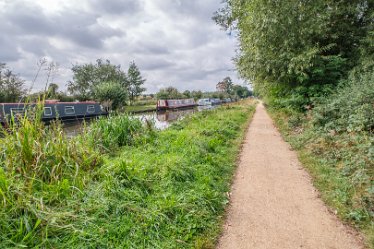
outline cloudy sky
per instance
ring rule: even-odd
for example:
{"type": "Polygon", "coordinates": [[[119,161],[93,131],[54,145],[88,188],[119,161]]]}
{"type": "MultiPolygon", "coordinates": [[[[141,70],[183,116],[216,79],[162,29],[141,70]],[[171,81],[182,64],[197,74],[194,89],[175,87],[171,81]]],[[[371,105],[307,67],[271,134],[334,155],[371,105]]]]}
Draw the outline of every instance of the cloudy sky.
{"type": "MultiPolygon", "coordinates": [[[[121,65],[123,69],[127,69],[129,62],[134,60],[147,80],[146,84],[147,92],[157,92],[161,87],[174,86],[181,90],[196,90],[213,91],[217,82],[229,75],[236,83],[242,83],[237,77],[232,60],[235,54],[237,43],[236,39],[220,29],[211,19],[212,13],[220,7],[221,0],[37,0],[0,0],[0,62],[5,62],[14,72],[18,73],[30,84],[37,71],[37,63],[40,58],[45,58],[58,64],[58,70],[54,77],[54,82],[60,85],[61,89],[65,89],[67,81],[72,79],[71,65],[95,62],[96,58],[109,59],[113,64],[121,65]]],[[[35,90],[41,89],[45,83],[45,78],[42,73],[35,84],[35,90]]]]}

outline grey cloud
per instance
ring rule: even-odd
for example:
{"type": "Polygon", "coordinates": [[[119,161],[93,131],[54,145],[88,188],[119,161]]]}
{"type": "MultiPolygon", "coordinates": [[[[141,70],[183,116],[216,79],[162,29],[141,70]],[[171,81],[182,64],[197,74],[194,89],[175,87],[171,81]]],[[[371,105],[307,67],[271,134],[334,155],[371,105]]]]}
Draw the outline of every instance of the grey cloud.
{"type": "Polygon", "coordinates": [[[98,23],[97,19],[101,15],[78,11],[64,10],[64,11],[54,15],[46,15],[39,7],[31,5],[22,6],[16,3],[8,8],[3,18],[8,21],[14,30],[18,31],[18,36],[32,35],[55,36],[67,39],[83,47],[96,48],[101,48],[105,39],[117,35],[123,35],[123,31],[115,30],[109,27],[104,27],[98,23]]]}
{"type": "Polygon", "coordinates": [[[9,62],[16,61],[21,58],[21,56],[20,51],[19,53],[16,43],[11,39],[13,38],[0,37],[0,45],[1,43],[0,50],[0,62],[9,62]]]}
{"type": "Polygon", "coordinates": [[[141,3],[139,1],[129,0],[118,0],[114,1],[100,0],[95,0],[91,2],[90,2],[93,9],[97,11],[98,10],[103,11],[111,15],[116,14],[116,15],[121,14],[127,13],[128,14],[134,14],[134,13],[139,11],[141,7],[141,3]]]}
{"type": "Polygon", "coordinates": [[[174,65],[175,64],[171,62],[163,59],[152,59],[150,60],[138,61],[141,68],[141,69],[149,71],[158,70],[166,70],[174,65]]]}
{"type": "MultiPolygon", "coordinates": [[[[234,56],[235,43],[216,27],[211,18],[212,13],[219,7],[219,0],[120,0],[116,1],[100,0],[82,0],[78,3],[73,0],[64,0],[64,7],[58,8],[51,11],[45,1],[9,0],[5,9],[0,10],[0,33],[8,35],[0,37],[0,60],[5,62],[29,81],[33,78],[35,70],[35,62],[41,57],[47,57],[60,64],[60,72],[56,78],[56,82],[60,83],[61,89],[66,89],[63,85],[72,78],[71,67],[75,62],[79,64],[93,62],[98,58],[109,59],[114,64],[121,64],[125,71],[130,61],[134,60],[147,80],[146,85],[148,92],[158,91],[158,86],[170,84],[182,90],[214,90],[216,82],[227,76],[236,78],[235,72],[225,70],[234,67],[230,57],[234,56]]],[[[35,88],[44,88],[44,83],[42,79],[36,83],[35,88]]]]}

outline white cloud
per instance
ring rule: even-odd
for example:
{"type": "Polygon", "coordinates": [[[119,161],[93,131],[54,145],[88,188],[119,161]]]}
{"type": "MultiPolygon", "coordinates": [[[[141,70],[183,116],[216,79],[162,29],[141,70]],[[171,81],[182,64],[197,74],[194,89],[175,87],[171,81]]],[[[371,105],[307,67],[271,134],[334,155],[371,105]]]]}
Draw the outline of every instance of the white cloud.
{"type": "MultiPolygon", "coordinates": [[[[73,0],[11,0],[0,0],[0,33],[9,35],[5,38],[0,38],[0,42],[4,44],[0,50],[0,62],[4,62],[30,83],[36,71],[36,63],[40,57],[52,58],[59,66],[59,70],[55,80],[63,89],[68,81],[72,79],[70,68],[75,64],[95,62],[97,58],[109,59],[112,63],[121,65],[126,70],[129,63],[134,60],[147,80],[145,85],[149,92],[156,92],[161,88],[171,85],[183,90],[198,90],[211,91],[215,89],[215,84],[226,76],[232,77],[236,82],[240,82],[237,78],[231,58],[235,56],[236,39],[228,36],[211,20],[212,13],[219,8],[219,0],[178,0],[120,0],[116,1],[96,0],[77,1],[73,0]]],[[[43,78],[35,84],[36,90],[44,87],[43,78]]]]}

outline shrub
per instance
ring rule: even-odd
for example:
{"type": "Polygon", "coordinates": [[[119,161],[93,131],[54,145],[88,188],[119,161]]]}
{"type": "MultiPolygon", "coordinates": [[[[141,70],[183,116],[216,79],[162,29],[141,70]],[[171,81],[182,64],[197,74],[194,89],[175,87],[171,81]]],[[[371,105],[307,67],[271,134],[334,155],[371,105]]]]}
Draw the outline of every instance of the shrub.
{"type": "Polygon", "coordinates": [[[341,88],[327,98],[319,100],[313,112],[313,123],[316,127],[320,127],[326,130],[333,130],[339,132],[359,132],[364,131],[369,132],[373,132],[374,126],[374,70],[363,71],[357,70],[351,73],[351,75],[341,88]]]}

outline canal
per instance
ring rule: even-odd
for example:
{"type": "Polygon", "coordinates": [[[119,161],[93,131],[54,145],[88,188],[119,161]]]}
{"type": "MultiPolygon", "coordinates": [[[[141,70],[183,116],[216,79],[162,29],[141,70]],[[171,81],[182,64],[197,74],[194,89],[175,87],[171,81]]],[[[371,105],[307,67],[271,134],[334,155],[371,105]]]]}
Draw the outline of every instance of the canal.
{"type": "MultiPolygon", "coordinates": [[[[184,109],[172,111],[167,111],[151,112],[132,114],[132,116],[139,119],[144,122],[147,120],[153,122],[157,129],[162,130],[167,128],[174,122],[182,119],[187,116],[192,115],[192,114],[200,111],[214,109],[218,106],[199,106],[194,108],[188,109],[184,109]]],[[[92,120],[77,120],[63,124],[65,133],[69,137],[73,137],[79,134],[83,131],[84,126],[90,125],[90,122],[95,122],[92,120]]]]}

